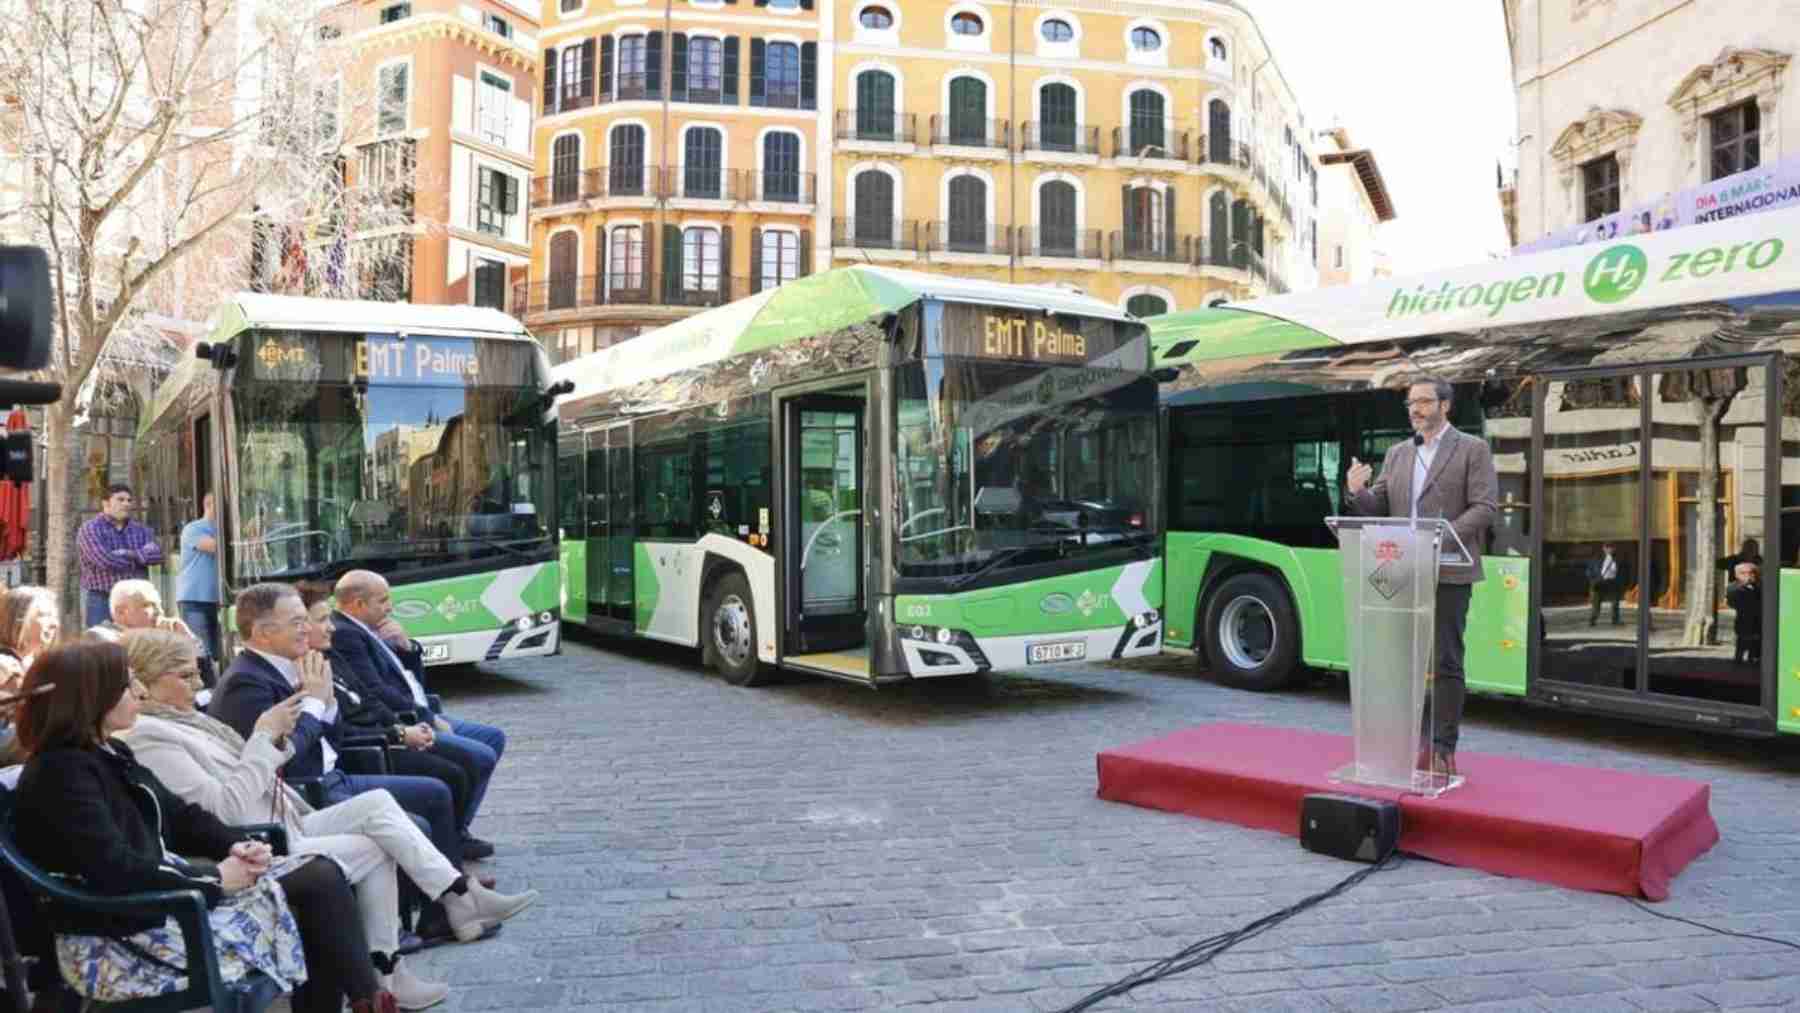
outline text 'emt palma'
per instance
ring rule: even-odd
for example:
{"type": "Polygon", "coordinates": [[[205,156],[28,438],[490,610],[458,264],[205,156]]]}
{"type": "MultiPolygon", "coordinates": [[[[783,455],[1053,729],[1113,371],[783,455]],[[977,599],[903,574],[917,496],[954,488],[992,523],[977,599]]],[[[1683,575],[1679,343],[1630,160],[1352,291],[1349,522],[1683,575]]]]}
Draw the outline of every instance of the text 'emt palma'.
{"type": "Polygon", "coordinates": [[[370,339],[355,342],[355,375],[372,379],[410,379],[419,380],[457,375],[472,380],[478,378],[478,355],[474,349],[452,349],[436,346],[428,340],[370,339]],[[410,362],[412,369],[411,377],[401,376],[410,362]]]}
{"type": "Polygon", "coordinates": [[[1029,321],[1017,318],[1001,318],[991,316],[984,318],[984,354],[1001,358],[1040,359],[1048,357],[1086,358],[1086,341],[1084,335],[1071,331],[1065,331],[1043,321],[1029,321]],[[1027,337],[1028,323],[1030,332],[1029,343],[1027,337]]]}

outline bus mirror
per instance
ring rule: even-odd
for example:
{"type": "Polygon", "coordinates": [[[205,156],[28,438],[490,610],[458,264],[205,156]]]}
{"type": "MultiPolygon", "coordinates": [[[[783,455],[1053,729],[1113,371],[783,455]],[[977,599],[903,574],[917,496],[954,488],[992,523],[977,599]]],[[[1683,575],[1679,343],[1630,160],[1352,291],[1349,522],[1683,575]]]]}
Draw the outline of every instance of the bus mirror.
{"type": "Polygon", "coordinates": [[[28,431],[7,432],[4,438],[4,456],[3,469],[0,469],[0,477],[19,484],[29,484],[33,479],[34,449],[32,434],[28,431]]]}
{"type": "Polygon", "coordinates": [[[1160,383],[1165,383],[1175,381],[1179,376],[1179,369],[1172,367],[1160,367],[1151,371],[1151,375],[1153,379],[1160,383]]]}
{"type": "Polygon", "coordinates": [[[977,513],[986,514],[1012,514],[1020,512],[1023,504],[1022,496],[1017,489],[1003,487],[981,487],[974,500],[974,508],[977,513]]]}
{"type": "Polygon", "coordinates": [[[236,351],[232,344],[226,342],[212,343],[196,343],[195,352],[197,358],[209,360],[215,369],[223,371],[232,367],[237,361],[236,351]]]}

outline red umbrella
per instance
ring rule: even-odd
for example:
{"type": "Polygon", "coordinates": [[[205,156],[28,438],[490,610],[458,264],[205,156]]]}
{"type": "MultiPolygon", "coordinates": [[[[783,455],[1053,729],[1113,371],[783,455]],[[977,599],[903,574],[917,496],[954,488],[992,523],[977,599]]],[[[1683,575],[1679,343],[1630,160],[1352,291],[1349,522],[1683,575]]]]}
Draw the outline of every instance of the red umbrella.
{"type": "MultiPolygon", "coordinates": [[[[9,560],[21,557],[26,547],[29,527],[30,485],[0,480],[0,560],[9,560]]],[[[7,418],[6,427],[9,432],[29,429],[26,413],[20,408],[14,408],[7,418]]]]}

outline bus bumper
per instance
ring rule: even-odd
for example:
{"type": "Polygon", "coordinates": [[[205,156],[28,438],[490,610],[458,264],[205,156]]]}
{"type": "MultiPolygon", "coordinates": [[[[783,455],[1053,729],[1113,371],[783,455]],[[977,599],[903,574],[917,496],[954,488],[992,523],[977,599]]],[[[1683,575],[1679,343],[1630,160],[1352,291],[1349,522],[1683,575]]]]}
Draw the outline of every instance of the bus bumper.
{"type": "Polygon", "coordinates": [[[1066,632],[976,638],[957,630],[948,643],[927,639],[900,638],[900,648],[911,677],[920,678],[966,674],[984,671],[1024,671],[1056,664],[1072,664],[1160,654],[1162,639],[1161,619],[1143,626],[1131,623],[1115,627],[1066,632]]]}
{"type": "Polygon", "coordinates": [[[423,651],[424,663],[428,666],[473,664],[478,662],[544,656],[556,653],[560,644],[560,621],[554,620],[522,631],[511,623],[501,629],[417,638],[423,651]]]}

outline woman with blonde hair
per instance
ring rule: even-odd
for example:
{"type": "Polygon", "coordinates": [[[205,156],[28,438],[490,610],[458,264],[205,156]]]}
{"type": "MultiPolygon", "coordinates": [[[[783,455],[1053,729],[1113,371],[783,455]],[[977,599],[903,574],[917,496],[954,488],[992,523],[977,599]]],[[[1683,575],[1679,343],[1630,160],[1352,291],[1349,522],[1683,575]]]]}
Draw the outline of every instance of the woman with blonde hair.
{"type": "Polygon", "coordinates": [[[317,811],[276,777],[293,753],[287,739],[299,714],[300,693],[263,713],[249,739],[197,708],[199,644],[191,638],[165,629],[128,630],[124,640],[132,671],[149,695],[140,718],[125,738],[138,757],[174,793],[230,823],[277,818],[289,829],[291,853],[323,853],[338,859],[356,889],[358,906],[378,966],[401,1009],[424,1009],[446,999],[449,987],[415,977],[405,970],[397,952],[400,929],[396,870],[403,870],[427,897],[440,899],[456,938],[466,942],[480,938],[491,926],[515,914],[536,899],[535,892],[513,897],[496,894],[464,875],[440,853],[385,790],[367,792],[317,811]]]}

